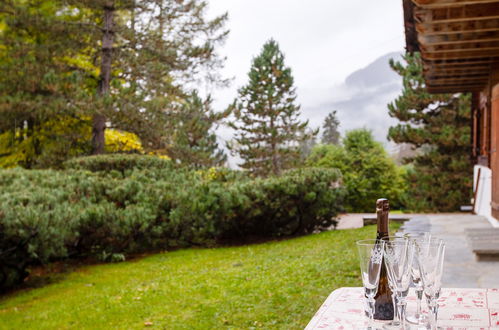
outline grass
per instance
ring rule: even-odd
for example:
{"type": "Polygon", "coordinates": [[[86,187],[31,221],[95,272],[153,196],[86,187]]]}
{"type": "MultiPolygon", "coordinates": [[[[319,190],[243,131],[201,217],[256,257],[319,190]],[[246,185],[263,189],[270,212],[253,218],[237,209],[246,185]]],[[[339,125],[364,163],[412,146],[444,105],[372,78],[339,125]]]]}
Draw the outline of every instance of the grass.
{"type": "Polygon", "coordinates": [[[111,328],[126,329],[154,328],[161,329],[270,329],[303,329],[330,292],[341,286],[361,286],[354,240],[375,237],[375,226],[369,226],[359,229],[327,232],[283,241],[244,246],[209,249],[189,249],[162,253],[123,263],[85,266],[67,274],[60,280],[40,288],[17,291],[0,299],[0,329],[107,329],[111,328]]]}

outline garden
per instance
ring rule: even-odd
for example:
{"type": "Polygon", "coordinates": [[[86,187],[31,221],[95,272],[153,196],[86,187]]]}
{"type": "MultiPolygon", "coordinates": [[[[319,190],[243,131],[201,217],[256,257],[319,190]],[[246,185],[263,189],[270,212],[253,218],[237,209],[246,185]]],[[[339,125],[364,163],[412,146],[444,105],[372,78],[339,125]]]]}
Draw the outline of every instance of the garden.
{"type": "Polygon", "coordinates": [[[280,177],[252,178],[243,172],[220,168],[193,170],[174,168],[171,161],[154,156],[116,154],[71,159],[64,164],[65,170],[32,170],[16,169],[0,171],[1,201],[0,210],[2,288],[5,292],[0,302],[0,321],[9,328],[93,328],[116,327],[138,328],[146,326],[185,328],[298,328],[303,327],[329,291],[338,286],[358,285],[357,262],[352,242],[358,239],[372,237],[376,229],[371,226],[357,230],[319,232],[334,228],[335,217],[342,208],[345,192],[338,169],[304,168],[285,171],[280,177]]]}
{"type": "Polygon", "coordinates": [[[353,243],[359,239],[372,238],[376,231],[374,225],[359,229],[332,231],[284,240],[274,240],[266,243],[210,248],[194,248],[137,256],[130,261],[95,265],[67,265],[61,270],[60,265],[54,263],[50,274],[35,275],[32,288],[20,290],[3,296],[0,300],[0,325],[7,328],[47,329],[60,328],[78,329],[85,328],[145,328],[203,329],[212,328],[245,329],[303,329],[328,294],[336,288],[344,286],[359,286],[361,282],[359,278],[357,252],[353,243]]]}
{"type": "Polygon", "coordinates": [[[361,285],[353,241],[375,237],[375,227],[336,231],[338,215],[347,212],[374,212],[376,198],[387,197],[394,209],[414,211],[454,211],[470,198],[470,157],[469,96],[454,94],[429,95],[423,87],[421,58],[416,54],[388,63],[403,81],[401,95],[387,106],[389,115],[400,122],[387,131],[390,142],[410,145],[410,153],[399,160],[366,127],[340,131],[339,110],[329,109],[321,126],[313,125],[301,111],[294,76],[278,40],[269,37],[251,61],[245,83],[235,93],[233,101],[220,107],[208,91],[229,86],[231,80],[221,74],[225,59],[219,51],[229,34],[227,12],[208,15],[207,1],[22,0],[0,2],[0,328],[137,328],[148,327],[186,329],[229,328],[238,329],[265,328],[302,329],[329,293],[337,287],[361,285]],[[220,138],[230,131],[230,139],[220,138]]]}

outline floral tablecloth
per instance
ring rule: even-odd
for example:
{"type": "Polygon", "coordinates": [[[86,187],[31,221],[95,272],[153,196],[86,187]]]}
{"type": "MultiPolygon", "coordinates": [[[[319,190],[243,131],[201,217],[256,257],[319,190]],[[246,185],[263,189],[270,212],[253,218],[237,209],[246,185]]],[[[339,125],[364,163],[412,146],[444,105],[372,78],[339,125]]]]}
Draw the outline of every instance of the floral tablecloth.
{"type": "MultiPolygon", "coordinates": [[[[439,301],[438,326],[448,330],[467,329],[499,329],[499,289],[479,289],[443,288],[439,301]]],[[[364,303],[363,288],[355,287],[344,287],[333,291],[319,309],[307,326],[305,330],[320,329],[353,329],[367,325],[367,319],[364,315],[364,303]]],[[[408,313],[413,313],[416,305],[415,293],[411,291],[408,296],[408,303],[407,307],[408,313]]],[[[382,322],[375,322],[381,326],[382,322]]]]}

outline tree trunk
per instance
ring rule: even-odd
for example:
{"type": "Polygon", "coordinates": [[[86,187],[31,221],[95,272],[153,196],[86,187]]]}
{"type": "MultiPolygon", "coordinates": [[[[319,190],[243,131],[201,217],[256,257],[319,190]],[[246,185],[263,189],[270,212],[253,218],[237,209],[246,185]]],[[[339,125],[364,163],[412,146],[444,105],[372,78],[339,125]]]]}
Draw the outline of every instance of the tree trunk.
{"type": "Polygon", "coordinates": [[[279,173],[279,169],[277,153],[277,146],[275,141],[274,130],[274,122],[273,117],[270,121],[271,137],[271,145],[272,171],[274,175],[278,175],[279,173]]]}
{"type": "Polygon", "coordinates": [[[34,159],[41,154],[40,147],[40,143],[35,132],[35,119],[31,118],[27,120],[27,129],[26,138],[30,138],[32,139],[33,153],[28,155],[26,162],[26,168],[30,169],[32,168],[34,163],[34,159]]]}
{"type": "MultiPolygon", "coordinates": [[[[111,68],[112,60],[112,56],[114,37],[114,16],[115,12],[114,1],[110,0],[105,3],[104,7],[103,32],[100,77],[98,89],[98,94],[100,97],[104,97],[109,93],[112,67],[111,68]]],[[[100,154],[104,152],[105,140],[105,135],[104,135],[106,124],[106,116],[101,112],[96,114],[93,116],[92,137],[93,154],[100,154]]]]}
{"type": "Polygon", "coordinates": [[[270,121],[271,139],[271,149],[272,167],[272,171],[274,175],[279,175],[280,171],[280,169],[278,159],[277,144],[275,140],[276,140],[276,136],[274,133],[274,128],[275,130],[274,123],[273,108],[273,104],[274,103],[270,102],[269,107],[271,115],[270,121]]]}

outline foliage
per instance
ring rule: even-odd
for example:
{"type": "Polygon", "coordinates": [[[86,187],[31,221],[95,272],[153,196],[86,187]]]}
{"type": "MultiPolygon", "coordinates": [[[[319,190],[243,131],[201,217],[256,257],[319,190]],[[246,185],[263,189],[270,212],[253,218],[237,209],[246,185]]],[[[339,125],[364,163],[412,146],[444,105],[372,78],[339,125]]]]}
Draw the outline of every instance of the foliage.
{"type": "MultiPolygon", "coordinates": [[[[253,328],[272,329],[303,329],[332,290],[341,287],[362,285],[358,268],[358,258],[354,242],[360,239],[367,239],[375,236],[375,226],[367,226],[360,229],[333,231],[292,239],[234,247],[211,249],[188,249],[152,255],[128,262],[89,266],[69,270],[47,276],[33,276],[31,284],[51,283],[42,287],[19,291],[4,297],[0,302],[0,323],[10,329],[58,329],[65,328],[90,329],[111,328],[142,329],[147,324],[157,328],[178,329],[249,329],[253,328]]],[[[54,264],[55,269],[64,268],[54,264]]]]}
{"type": "Polygon", "coordinates": [[[389,138],[396,143],[409,143],[421,151],[414,156],[405,160],[413,165],[413,170],[408,173],[409,186],[407,200],[407,206],[411,209],[418,211],[454,211],[459,210],[459,206],[470,203],[472,188],[472,176],[470,128],[470,97],[466,94],[431,94],[427,92],[422,73],[422,62],[418,53],[414,55],[406,54],[404,58],[405,64],[398,62],[391,61],[390,65],[403,79],[404,88],[401,94],[395,101],[388,105],[390,116],[397,118],[401,123],[389,129],[389,138]]]}
{"type": "Polygon", "coordinates": [[[376,199],[384,197],[389,199],[394,209],[402,206],[402,197],[406,188],[403,175],[403,169],[397,168],[394,162],[388,155],[381,144],[374,140],[371,131],[364,129],[358,129],[347,132],[342,145],[319,145],[315,147],[306,163],[310,166],[336,168],[341,171],[344,185],[347,191],[345,199],[345,209],[350,212],[374,212],[376,199]]]}
{"type": "MultiPolygon", "coordinates": [[[[84,77],[71,69],[65,58],[76,58],[82,49],[81,42],[84,38],[78,38],[78,27],[74,24],[80,15],[60,11],[59,2],[44,0],[39,1],[0,1],[0,20],[3,24],[0,34],[0,104],[0,132],[2,139],[2,166],[13,166],[19,164],[28,168],[36,166],[39,158],[44,158],[43,162],[60,156],[74,140],[72,136],[61,137],[61,124],[54,127],[54,139],[47,139],[46,135],[50,133],[49,125],[56,124],[59,117],[63,115],[70,118],[76,114],[86,89],[84,77]],[[64,24],[67,28],[62,33],[61,29],[64,24]],[[48,150],[53,150],[53,155],[48,155],[48,150]],[[43,142],[48,142],[51,146],[44,146],[43,142]],[[40,131],[44,131],[43,136],[39,138],[40,131]],[[3,148],[13,149],[12,153],[3,148]]],[[[80,125],[68,118],[69,128],[80,125]]],[[[78,150],[81,146],[73,146],[78,150]]]]}
{"type": "Polygon", "coordinates": [[[340,134],[338,130],[340,123],[336,115],[337,111],[335,110],[327,115],[324,121],[323,126],[322,140],[320,141],[324,144],[332,144],[337,145],[340,141],[340,134]]]}
{"type": "Polygon", "coordinates": [[[106,137],[105,150],[108,153],[131,152],[142,152],[144,151],[140,140],[136,134],[129,132],[119,130],[115,129],[106,129],[105,134],[106,137]]]}
{"type": "Polygon", "coordinates": [[[168,159],[150,155],[126,154],[111,154],[107,155],[98,155],[74,158],[65,162],[65,169],[86,170],[93,172],[107,172],[116,171],[125,174],[126,171],[137,169],[137,170],[154,169],[172,169],[172,162],[168,159]]]}
{"type": "MultiPolygon", "coordinates": [[[[168,113],[186,97],[187,86],[197,79],[204,77],[214,83],[225,83],[217,73],[224,60],[217,55],[216,47],[225,40],[228,32],[223,28],[227,18],[226,14],[206,19],[206,2],[200,0],[180,1],[169,0],[125,1],[80,0],[64,1],[41,0],[37,1],[10,1],[0,1],[0,21],[3,27],[0,33],[0,117],[0,134],[10,130],[16,135],[16,131],[29,127],[25,134],[27,138],[48,120],[53,120],[61,115],[78,116],[87,116],[92,119],[92,128],[89,142],[94,152],[105,152],[106,126],[138,135],[148,149],[165,149],[164,137],[171,135],[168,113]]],[[[39,141],[34,141],[32,153],[37,159],[40,153],[38,146],[46,150],[39,141]]],[[[31,167],[31,158],[27,157],[27,167],[31,167]]]]}
{"type": "Polygon", "coordinates": [[[291,168],[297,164],[300,158],[300,142],[309,139],[310,135],[305,131],[309,122],[299,122],[300,107],[295,104],[296,96],[293,77],[290,68],[285,66],[283,54],[280,50],[277,42],[272,39],[265,43],[260,54],[254,58],[248,75],[249,81],[247,85],[239,89],[237,98],[232,105],[235,117],[234,121],[230,123],[231,127],[236,130],[234,142],[228,147],[242,159],[241,167],[249,170],[254,174],[261,176],[273,174],[278,174],[285,169],[291,168]]]}
{"type": "Polygon", "coordinates": [[[342,191],[339,187],[339,172],[331,169],[310,168],[306,169],[292,170],[285,172],[279,177],[232,182],[228,184],[224,182],[203,182],[180,192],[179,201],[176,208],[171,214],[171,221],[183,225],[183,231],[191,242],[197,244],[203,243],[202,239],[211,238],[236,238],[252,236],[262,237],[284,236],[309,233],[315,230],[325,229],[335,224],[334,217],[341,208],[342,191]]]}
{"type": "Polygon", "coordinates": [[[179,109],[172,113],[174,127],[172,136],[169,142],[168,153],[174,162],[196,168],[220,166],[226,162],[227,157],[222,149],[219,148],[214,130],[222,119],[226,118],[229,114],[229,111],[219,112],[214,112],[211,107],[212,100],[210,96],[205,100],[201,99],[196,92],[192,92],[179,109]]]}
{"type": "Polygon", "coordinates": [[[299,134],[300,140],[299,144],[300,160],[300,164],[303,164],[306,160],[317,143],[316,137],[318,132],[318,130],[314,130],[309,128],[307,128],[304,132],[299,134]],[[301,135],[304,135],[302,139],[301,135]]]}
{"type": "MultiPolygon", "coordinates": [[[[28,128],[23,129],[9,130],[0,135],[0,168],[10,168],[19,166],[24,167],[35,168],[60,167],[62,162],[70,158],[90,153],[91,149],[90,141],[91,137],[91,123],[90,118],[82,118],[66,116],[59,116],[37,125],[28,132],[28,128]]],[[[105,147],[107,152],[143,152],[141,141],[135,134],[114,129],[107,129],[105,133],[106,137],[106,143],[105,147]]]]}
{"type": "Polygon", "coordinates": [[[0,289],[20,282],[26,277],[29,266],[60,259],[92,256],[108,261],[125,259],[127,254],[192,245],[212,245],[223,239],[241,240],[250,235],[261,237],[272,237],[307,233],[331,225],[341,203],[342,192],[337,183],[339,174],[336,170],[318,169],[306,169],[288,172],[279,178],[253,180],[227,172],[204,179],[201,173],[183,170],[173,170],[168,166],[171,162],[152,157],[109,155],[69,161],[68,167],[90,169],[97,172],[70,170],[65,171],[16,169],[0,171],[0,289]]]}

